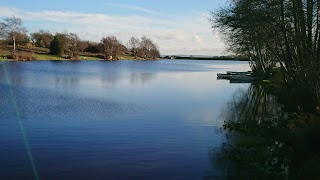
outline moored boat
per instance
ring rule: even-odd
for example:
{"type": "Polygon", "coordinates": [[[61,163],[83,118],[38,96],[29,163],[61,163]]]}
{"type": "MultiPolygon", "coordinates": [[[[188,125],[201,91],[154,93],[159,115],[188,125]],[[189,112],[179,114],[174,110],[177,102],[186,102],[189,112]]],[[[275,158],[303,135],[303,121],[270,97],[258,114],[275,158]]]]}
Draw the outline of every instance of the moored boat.
{"type": "Polygon", "coordinates": [[[241,72],[236,72],[228,71],[225,73],[218,73],[217,75],[217,79],[228,79],[233,81],[242,82],[250,82],[255,79],[254,78],[251,71],[241,72]]]}
{"type": "Polygon", "coordinates": [[[218,73],[217,76],[217,78],[222,79],[228,79],[231,75],[232,74],[228,74],[218,73]]]}

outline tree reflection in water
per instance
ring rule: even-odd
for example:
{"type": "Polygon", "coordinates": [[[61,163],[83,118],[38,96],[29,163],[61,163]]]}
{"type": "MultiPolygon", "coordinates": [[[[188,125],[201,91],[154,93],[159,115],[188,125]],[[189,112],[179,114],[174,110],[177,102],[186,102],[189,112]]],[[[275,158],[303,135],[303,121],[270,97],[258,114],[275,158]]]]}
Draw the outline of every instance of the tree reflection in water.
{"type": "MultiPolygon", "coordinates": [[[[320,138],[320,112],[312,113],[303,112],[303,107],[299,107],[297,112],[285,112],[286,107],[278,103],[277,97],[266,92],[264,87],[259,85],[251,85],[247,91],[238,91],[233,98],[224,114],[225,120],[224,128],[227,130],[228,142],[225,146],[223,152],[227,153],[231,161],[228,167],[230,169],[231,177],[256,178],[279,178],[281,179],[320,178],[320,145],[318,142],[320,138]]],[[[212,159],[216,161],[216,155],[212,155],[212,159]]]]}

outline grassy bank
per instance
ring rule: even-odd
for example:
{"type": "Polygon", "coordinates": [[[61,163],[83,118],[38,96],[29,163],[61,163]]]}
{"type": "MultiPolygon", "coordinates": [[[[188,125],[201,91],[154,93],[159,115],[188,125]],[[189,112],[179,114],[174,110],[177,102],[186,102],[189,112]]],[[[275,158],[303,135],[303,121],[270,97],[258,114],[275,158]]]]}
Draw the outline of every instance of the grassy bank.
{"type": "MultiPolygon", "coordinates": [[[[49,49],[43,48],[34,47],[30,48],[22,46],[19,46],[16,54],[19,60],[71,60],[67,58],[59,56],[53,55],[49,53],[49,49]]],[[[12,61],[12,46],[2,45],[0,45],[0,61],[12,61]]],[[[103,55],[101,54],[81,53],[80,52],[80,56],[76,59],[79,60],[103,60],[103,55]]],[[[143,58],[138,58],[128,55],[120,55],[118,56],[119,60],[143,60],[143,58]]]]}
{"type": "Polygon", "coordinates": [[[9,59],[7,58],[10,57],[12,52],[10,48],[0,43],[0,61],[4,61],[9,59]]]}

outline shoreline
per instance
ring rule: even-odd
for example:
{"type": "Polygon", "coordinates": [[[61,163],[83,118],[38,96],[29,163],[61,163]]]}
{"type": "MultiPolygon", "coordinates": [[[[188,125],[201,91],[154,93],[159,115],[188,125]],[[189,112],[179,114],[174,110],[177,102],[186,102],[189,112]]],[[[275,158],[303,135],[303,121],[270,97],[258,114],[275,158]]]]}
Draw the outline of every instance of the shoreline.
{"type": "Polygon", "coordinates": [[[8,62],[27,61],[92,61],[96,60],[107,61],[124,61],[122,60],[128,61],[126,60],[135,61],[141,61],[168,60],[177,60],[175,61],[184,60],[188,60],[207,61],[249,61],[248,59],[244,58],[221,57],[211,57],[213,58],[205,57],[206,58],[198,57],[185,57],[169,58],[165,58],[163,57],[155,59],[149,59],[137,58],[126,56],[122,56],[121,55],[119,59],[112,60],[108,60],[95,57],[87,56],[80,56],[79,58],[75,59],[67,59],[63,57],[57,57],[53,55],[46,55],[44,56],[40,55],[39,57],[35,56],[34,59],[8,59],[3,56],[0,55],[0,62],[8,62]]]}
{"type": "Polygon", "coordinates": [[[45,59],[27,60],[23,60],[5,59],[0,59],[0,62],[25,62],[42,61],[104,61],[108,62],[123,61],[149,61],[166,60],[172,60],[174,61],[185,60],[204,61],[239,61],[237,62],[241,61],[244,62],[249,60],[230,59],[162,59],[164,58],[156,59],[128,59],[112,60],[96,59],[92,59],[88,58],[88,59],[52,59],[45,59]]]}

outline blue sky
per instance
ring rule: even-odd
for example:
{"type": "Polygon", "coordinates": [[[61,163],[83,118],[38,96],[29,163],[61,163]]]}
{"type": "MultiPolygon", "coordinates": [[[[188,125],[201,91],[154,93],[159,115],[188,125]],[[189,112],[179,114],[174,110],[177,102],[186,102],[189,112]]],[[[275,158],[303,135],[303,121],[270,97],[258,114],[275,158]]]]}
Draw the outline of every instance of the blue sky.
{"type": "Polygon", "coordinates": [[[112,0],[108,1],[104,0],[56,0],[52,1],[36,0],[28,0],[26,1],[16,0],[1,2],[0,9],[0,20],[6,17],[15,16],[22,18],[29,32],[39,31],[40,29],[47,30],[53,33],[60,32],[73,32],[78,34],[81,39],[98,42],[102,37],[113,35],[125,44],[131,36],[140,37],[144,35],[154,40],[158,45],[162,54],[210,55],[221,55],[225,54],[225,46],[217,30],[213,32],[207,19],[210,12],[225,4],[228,0],[157,0],[112,0]]]}

